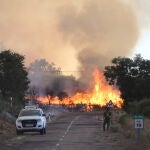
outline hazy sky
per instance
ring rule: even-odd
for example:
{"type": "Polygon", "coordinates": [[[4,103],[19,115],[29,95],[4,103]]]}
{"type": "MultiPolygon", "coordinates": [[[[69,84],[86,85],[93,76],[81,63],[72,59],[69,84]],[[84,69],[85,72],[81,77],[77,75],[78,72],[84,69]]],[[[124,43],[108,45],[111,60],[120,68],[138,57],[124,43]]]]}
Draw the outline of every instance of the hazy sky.
{"type": "Polygon", "coordinates": [[[134,49],[135,50],[134,54],[137,53],[141,53],[144,58],[149,59],[150,59],[150,41],[149,43],[150,39],[150,1],[148,0],[134,0],[136,5],[136,12],[138,17],[140,29],[140,35],[137,43],[134,49]]]}
{"type": "Polygon", "coordinates": [[[12,49],[26,56],[26,64],[28,64],[36,59],[45,58],[48,62],[53,62],[64,70],[69,71],[78,70],[78,67],[86,69],[86,65],[93,67],[95,64],[99,64],[100,67],[108,63],[111,58],[119,56],[131,56],[135,53],[141,53],[143,57],[150,58],[150,54],[149,52],[150,46],[149,42],[150,36],[150,11],[150,0],[0,0],[0,49],[12,49]]]}

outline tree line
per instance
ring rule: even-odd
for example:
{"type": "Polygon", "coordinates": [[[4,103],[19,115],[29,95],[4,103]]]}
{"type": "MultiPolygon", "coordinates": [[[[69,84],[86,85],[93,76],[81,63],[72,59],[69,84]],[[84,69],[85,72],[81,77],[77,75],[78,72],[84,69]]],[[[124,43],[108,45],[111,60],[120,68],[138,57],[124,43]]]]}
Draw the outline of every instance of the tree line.
{"type": "MultiPolygon", "coordinates": [[[[62,68],[56,67],[54,63],[50,63],[43,59],[36,60],[33,62],[26,68],[24,64],[25,57],[11,50],[5,50],[1,52],[0,53],[0,107],[5,108],[2,106],[2,102],[3,103],[7,104],[6,107],[10,107],[12,105],[14,110],[15,110],[17,106],[22,106],[26,102],[25,98],[26,99],[36,100],[40,95],[45,96],[47,96],[47,98],[52,97],[58,96],[61,101],[63,98],[68,96],[67,90],[69,94],[73,94],[74,91],[70,90],[78,86],[78,82],[75,78],[75,77],[71,75],[67,76],[62,74],[61,69],[62,68]]],[[[49,104],[50,104],[50,100],[49,99],[49,104]]]]}
{"type": "Polygon", "coordinates": [[[137,54],[133,59],[125,57],[119,57],[112,59],[112,65],[108,66],[105,67],[105,69],[104,73],[106,78],[110,85],[111,84],[116,85],[120,90],[122,94],[122,98],[126,100],[125,101],[124,106],[127,107],[130,102],[140,101],[144,99],[149,99],[150,97],[150,60],[144,59],[142,58],[140,54],[137,54]]]}
{"type": "MultiPolygon", "coordinates": [[[[10,50],[5,50],[0,53],[0,96],[1,104],[3,102],[9,105],[6,106],[10,106],[9,104],[13,105],[12,104],[13,102],[14,106],[16,106],[20,104],[20,106],[24,97],[25,92],[28,88],[29,81],[27,75],[28,75],[27,70],[24,65],[24,56],[10,50]]],[[[3,105],[0,106],[3,107],[3,105]]]]}
{"type": "Polygon", "coordinates": [[[74,76],[70,75],[63,75],[61,69],[62,68],[56,67],[54,63],[49,63],[44,59],[38,59],[40,60],[35,60],[35,61],[31,63],[28,69],[28,76],[31,81],[30,87],[27,92],[29,96],[29,98],[34,99],[40,95],[42,96],[46,96],[49,101],[48,103],[50,104],[51,102],[50,100],[56,96],[58,97],[60,101],[65,97],[68,97],[68,95],[73,95],[76,91],[75,89],[79,88],[78,83],[79,83],[75,78],[74,76]]]}
{"type": "MultiPolygon", "coordinates": [[[[43,92],[47,97],[52,96],[56,96],[60,97],[60,101],[64,97],[68,96],[68,94],[72,94],[82,90],[82,87],[80,90],[80,82],[73,76],[67,76],[63,75],[60,68],[56,67],[54,63],[49,63],[44,59],[36,60],[30,64],[27,69],[24,64],[25,57],[11,50],[5,50],[0,52],[0,102],[5,101],[9,103],[13,102],[14,105],[22,104],[25,96],[27,93],[34,97],[38,97],[40,92],[43,92]],[[65,92],[69,91],[70,93],[65,92]],[[38,89],[42,89],[41,91],[38,89]]],[[[136,55],[133,59],[126,57],[117,57],[112,59],[111,65],[105,67],[104,74],[108,82],[112,85],[116,85],[122,93],[121,97],[126,100],[124,106],[127,107],[130,102],[139,101],[143,99],[150,99],[150,60],[145,59],[140,56],[142,55],[136,55]]]]}

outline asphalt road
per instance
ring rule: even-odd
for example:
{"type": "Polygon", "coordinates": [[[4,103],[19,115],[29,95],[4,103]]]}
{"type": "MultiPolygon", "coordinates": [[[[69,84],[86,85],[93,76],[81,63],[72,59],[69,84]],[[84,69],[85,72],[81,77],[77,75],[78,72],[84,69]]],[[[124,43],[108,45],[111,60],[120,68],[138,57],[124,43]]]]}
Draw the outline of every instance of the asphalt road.
{"type": "Polygon", "coordinates": [[[119,137],[115,136],[115,138],[110,131],[108,132],[103,132],[102,129],[102,122],[100,113],[76,113],[72,114],[63,115],[54,121],[48,124],[47,125],[47,131],[46,135],[39,135],[39,133],[25,133],[25,135],[17,137],[8,143],[13,150],[66,150],[119,150],[119,137]],[[100,119],[97,119],[99,115],[100,119]]]}

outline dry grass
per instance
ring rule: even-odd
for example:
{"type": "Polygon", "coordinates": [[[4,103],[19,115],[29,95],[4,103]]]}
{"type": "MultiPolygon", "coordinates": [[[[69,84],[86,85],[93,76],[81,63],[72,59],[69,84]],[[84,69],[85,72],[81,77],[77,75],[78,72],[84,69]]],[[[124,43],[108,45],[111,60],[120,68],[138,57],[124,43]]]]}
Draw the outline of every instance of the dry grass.
{"type": "Polygon", "coordinates": [[[3,140],[8,139],[14,136],[15,134],[15,125],[0,117],[0,140],[3,140]]]}
{"type": "Polygon", "coordinates": [[[144,121],[144,129],[141,130],[140,142],[137,142],[137,132],[134,128],[133,117],[129,115],[123,115],[125,116],[117,115],[115,113],[115,118],[117,118],[119,122],[120,121],[119,117],[123,117],[120,119],[122,119],[120,123],[121,123],[120,127],[120,131],[123,136],[123,138],[121,142],[123,143],[124,150],[139,150],[143,149],[146,150],[150,150],[150,127],[149,129],[150,123],[150,119],[146,118],[144,121]]]}

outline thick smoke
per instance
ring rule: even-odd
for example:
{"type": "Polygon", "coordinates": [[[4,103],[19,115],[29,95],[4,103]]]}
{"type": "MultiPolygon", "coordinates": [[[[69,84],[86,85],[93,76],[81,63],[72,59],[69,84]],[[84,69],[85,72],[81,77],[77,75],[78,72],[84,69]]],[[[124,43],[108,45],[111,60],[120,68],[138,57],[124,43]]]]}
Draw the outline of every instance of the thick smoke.
{"type": "MultiPolygon", "coordinates": [[[[136,0],[130,1],[132,0],[57,0],[33,0],[29,1],[21,0],[0,0],[0,13],[1,17],[0,22],[0,42],[2,41],[6,49],[12,49],[26,56],[26,64],[28,65],[36,59],[45,58],[49,63],[53,62],[62,68],[63,71],[77,71],[77,66],[79,63],[79,69],[81,72],[81,79],[88,79],[92,74],[93,68],[98,67],[103,69],[105,65],[108,65],[113,57],[129,55],[132,53],[133,48],[138,38],[139,31],[136,16],[134,13],[133,4],[135,7],[136,0]]],[[[0,51],[4,46],[0,43],[0,51]]],[[[31,82],[36,82],[34,77],[31,82]]],[[[42,77],[40,83],[44,82],[42,77]]],[[[141,2],[143,0],[137,0],[141,2]]]]}
{"type": "Polygon", "coordinates": [[[105,65],[109,64],[112,58],[119,56],[125,56],[130,55],[132,51],[134,46],[137,41],[138,35],[138,29],[136,17],[131,7],[126,3],[120,0],[91,0],[83,2],[79,10],[77,6],[73,5],[67,6],[69,5],[64,6],[61,10],[59,26],[60,31],[64,34],[64,39],[71,43],[74,47],[78,53],[78,59],[80,63],[80,70],[82,70],[81,79],[85,78],[85,77],[89,78],[88,76],[92,74],[92,70],[96,67],[103,69],[105,65]]]}
{"type": "Polygon", "coordinates": [[[31,81],[29,91],[28,89],[28,94],[33,97],[41,95],[46,95],[50,93],[51,95],[56,96],[60,95],[60,93],[72,95],[78,91],[80,90],[79,84],[75,77],[71,76],[66,76],[62,75],[61,69],[58,67],[53,63],[49,63],[44,59],[39,59],[41,60],[36,60],[32,63],[30,65],[28,69],[29,74],[28,77],[30,81],[31,81]]]}

